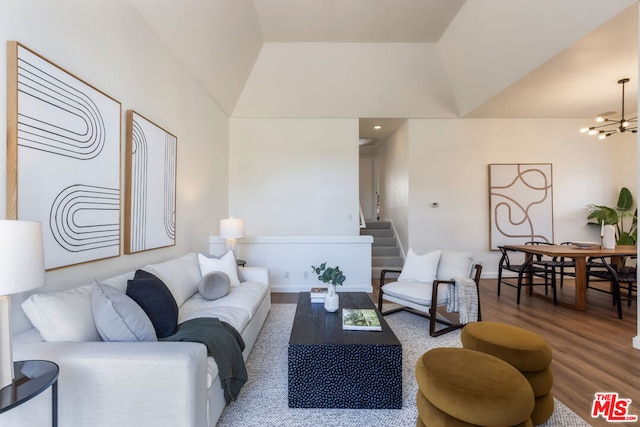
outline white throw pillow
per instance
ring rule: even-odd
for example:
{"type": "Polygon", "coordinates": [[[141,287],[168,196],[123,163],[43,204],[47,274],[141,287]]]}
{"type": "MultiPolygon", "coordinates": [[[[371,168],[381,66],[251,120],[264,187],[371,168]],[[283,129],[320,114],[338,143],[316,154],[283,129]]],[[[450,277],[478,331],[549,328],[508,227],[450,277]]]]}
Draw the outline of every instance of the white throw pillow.
{"type": "Polygon", "coordinates": [[[158,341],[152,322],[144,311],[135,301],[125,294],[108,285],[95,282],[91,295],[91,302],[94,320],[99,334],[103,341],[129,342],[158,341]]]}
{"type": "Polygon", "coordinates": [[[473,261],[473,257],[470,252],[448,251],[442,251],[438,265],[437,272],[437,279],[442,280],[453,280],[454,278],[465,277],[469,277],[473,261]]]}
{"type": "Polygon", "coordinates": [[[92,312],[90,298],[93,285],[86,285],[65,291],[49,293],[33,294],[21,304],[22,308],[34,327],[38,330],[45,341],[75,341],[80,342],[101,340],[95,325],[92,312]]]}
{"type": "Polygon", "coordinates": [[[218,259],[213,258],[209,258],[201,254],[197,254],[199,259],[201,275],[203,277],[212,272],[217,271],[223,272],[229,277],[231,286],[239,286],[240,283],[237,272],[237,265],[235,257],[232,251],[230,251],[218,259]]]}
{"type": "Polygon", "coordinates": [[[439,259],[440,259],[441,251],[433,251],[419,256],[410,248],[402,270],[402,272],[396,281],[409,281],[427,283],[432,283],[436,278],[439,259]]]}
{"type": "Polygon", "coordinates": [[[141,268],[141,269],[154,275],[162,281],[168,288],[179,307],[188,299],[198,291],[198,284],[201,278],[198,259],[195,253],[189,253],[178,258],[169,260],[161,263],[147,265],[141,268]]]}

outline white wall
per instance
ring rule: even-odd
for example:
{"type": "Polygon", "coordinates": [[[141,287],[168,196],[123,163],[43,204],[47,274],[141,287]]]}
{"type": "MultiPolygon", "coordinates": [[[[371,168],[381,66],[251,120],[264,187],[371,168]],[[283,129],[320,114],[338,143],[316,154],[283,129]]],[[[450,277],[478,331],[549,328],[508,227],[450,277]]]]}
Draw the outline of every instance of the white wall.
{"type": "Polygon", "coordinates": [[[246,235],[251,236],[355,236],[359,234],[358,155],[358,119],[230,119],[229,195],[229,215],[244,219],[246,235]]]}
{"type": "MultiPolygon", "coordinates": [[[[311,271],[311,265],[318,266],[326,261],[328,266],[339,266],[346,277],[344,285],[339,287],[338,292],[372,292],[371,271],[371,245],[374,239],[370,236],[303,236],[263,237],[259,236],[238,239],[236,257],[247,261],[247,267],[256,266],[266,266],[269,270],[269,283],[272,292],[297,292],[306,291],[315,286],[324,286],[311,271]]],[[[221,255],[226,251],[224,241],[216,236],[210,238],[210,254],[221,255]]]]}
{"type": "MultiPolygon", "coordinates": [[[[346,285],[343,290],[371,291],[371,237],[359,237],[359,123],[357,119],[235,119],[230,120],[229,197],[229,212],[231,216],[243,218],[247,237],[238,241],[238,256],[248,261],[248,265],[268,266],[270,270],[270,285],[274,292],[297,292],[322,283],[303,274],[310,271],[310,266],[328,261],[330,265],[340,265],[347,277],[346,285]]],[[[212,253],[219,253],[222,247],[211,246],[212,253]]]]}
{"type": "Polygon", "coordinates": [[[362,210],[365,220],[374,220],[376,217],[375,178],[374,174],[375,174],[374,166],[375,158],[373,155],[360,155],[359,162],[359,195],[360,207],[362,210]]]}
{"type": "Polygon", "coordinates": [[[581,134],[577,131],[585,120],[503,119],[457,119],[453,120],[409,120],[409,246],[420,254],[429,249],[469,249],[484,264],[483,277],[493,277],[497,274],[498,254],[489,250],[489,220],[488,165],[492,163],[553,163],[554,238],[558,242],[572,240],[598,240],[599,228],[586,225],[587,206],[592,203],[612,205],[616,203],[620,185],[628,186],[636,195],[637,189],[636,135],[614,135],[605,142],[581,134]],[[439,202],[439,208],[430,207],[433,201],[439,202]]]}
{"type": "MultiPolygon", "coordinates": [[[[192,76],[159,41],[127,0],[69,0],[52,2],[48,0],[0,0],[0,39],[18,41],[121,102],[123,115],[121,142],[121,185],[124,189],[124,150],[125,137],[124,112],[132,108],[178,137],[177,209],[177,246],[64,268],[47,273],[47,286],[41,291],[51,291],[86,283],[140,266],[191,251],[207,251],[209,234],[217,231],[219,218],[227,216],[227,159],[228,119],[192,76]]],[[[0,150],[0,217],[5,217],[6,157],[5,150],[0,150]]],[[[14,330],[26,327],[26,320],[14,309],[14,330]]],[[[124,190],[121,192],[121,232],[124,228],[124,190]]],[[[6,65],[0,67],[0,81],[6,82],[6,65]]],[[[6,99],[6,84],[0,84],[0,99],[6,99]]],[[[0,117],[6,117],[6,102],[0,102],[0,117]]],[[[0,119],[0,134],[6,135],[6,122],[0,119]]],[[[14,307],[24,299],[22,295],[14,298],[14,307]]]]}
{"type": "Polygon", "coordinates": [[[408,221],[410,184],[409,177],[409,125],[406,121],[384,144],[378,153],[378,159],[380,179],[380,219],[385,220],[392,220],[400,245],[404,252],[408,251],[409,237],[408,221]]]}

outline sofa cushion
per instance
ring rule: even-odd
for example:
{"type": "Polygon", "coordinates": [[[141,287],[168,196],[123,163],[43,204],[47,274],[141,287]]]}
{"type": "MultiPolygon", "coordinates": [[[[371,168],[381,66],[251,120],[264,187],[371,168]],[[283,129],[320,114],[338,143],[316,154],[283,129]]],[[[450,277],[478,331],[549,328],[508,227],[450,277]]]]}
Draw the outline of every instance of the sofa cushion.
{"type": "Polygon", "coordinates": [[[231,286],[239,286],[240,284],[237,271],[237,265],[235,257],[231,250],[218,259],[208,257],[202,254],[198,254],[198,259],[200,267],[201,276],[217,271],[223,272],[229,276],[231,286]]]}
{"type": "Polygon", "coordinates": [[[142,308],[132,299],[123,293],[110,286],[96,281],[91,294],[91,304],[94,320],[99,334],[103,341],[133,342],[146,341],[157,341],[155,330],[151,321],[142,308]]]}
{"type": "Polygon", "coordinates": [[[204,298],[208,300],[215,300],[225,296],[229,293],[230,285],[230,280],[227,274],[223,272],[214,271],[204,276],[198,284],[198,293],[204,298]]]}
{"type": "Polygon", "coordinates": [[[450,251],[442,250],[438,263],[436,276],[438,280],[451,280],[455,278],[465,277],[469,277],[473,261],[473,255],[469,252],[450,251]]]}
{"type": "Polygon", "coordinates": [[[92,285],[87,285],[64,291],[47,293],[32,294],[21,306],[26,315],[45,341],[100,341],[100,337],[94,323],[90,300],[91,296],[92,285]]]}
{"type": "Polygon", "coordinates": [[[402,271],[397,280],[400,282],[411,282],[432,283],[436,278],[439,259],[440,259],[441,251],[437,251],[429,252],[423,255],[418,255],[410,248],[402,270],[402,271]]]}
{"type": "Polygon", "coordinates": [[[134,270],[129,272],[110,277],[102,280],[98,279],[100,283],[108,285],[114,288],[122,293],[126,293],[127,282],[134,277],[134,270]]]}
{"type": "Polygon", "coordinates": [[[177,331],[178,307],[177,303],[169,289],[159,278],[152,274],[143,270],[137,270],[133,279],[128,281],[126,294],[134,300],[144,311],[150,319],[156,332],[157,338],[164,338],[173,334],[177,331]]]}
{"type": "Polygon", "coordinates": [[[194,253],[189,253],[178,258],[169,260],[161,263],[147,265],[141,268],[143,270],[153,274],[162,281],[170,291],[178,306],[181,306],[184,302],[198,291],[197,287],[199,282],[202,277],[198,261],[198,256],[194,253]]]}
{"type": "Polygon", "coordinates": [[[205,303],[210,302],[200,297],[198,293],[181,307],[179,318],[179,324],[200,317],[206,317],[217,318],[221,321],[225,322],[235,328],[238,332],[243,333],[244,329],[249,323],[252,317],[250,311],[246,309],[241,309],[236,307],[218,306],[210,306],[205,303]],[[193,305],[189,303],[195,300],[199,300],[204,303],[204,307],[197,304],[193,305]],[[188,308],[185,310],[185,306],[188,308]],[[200,306],[196,309],[194,308],[200,306]]]}

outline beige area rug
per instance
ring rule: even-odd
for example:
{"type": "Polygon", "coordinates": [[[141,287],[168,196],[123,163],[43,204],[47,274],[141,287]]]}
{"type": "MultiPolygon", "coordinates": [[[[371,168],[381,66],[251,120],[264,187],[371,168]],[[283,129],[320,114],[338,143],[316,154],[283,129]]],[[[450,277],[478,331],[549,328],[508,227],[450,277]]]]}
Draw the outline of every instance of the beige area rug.
{"type": "MultiPolygon", "coordinates": [[[[428,335],[428,319],[405,312],[396,313],[384,317],[391,327],[403,346],[403,409],[393,410],[367,409],[301,409],[288,407],[287,372],[287,347],[296,304],[274,304],[262,330],[247,361],[249,380],[242,390],[237,401],[225,408],[217,426],[240,427],[274,426],[350,426],[366,427],[381,426],[415,426],[417,412],[415,401],[417,390],[414,370],[416,361],[420,355],[433,348],[442,347],[461,347],[459,330],[434,338],[428,335]]],[[[543,425],[547,427],[581,427],[590,425],[556,399],[554,415],[543,425]]]]}

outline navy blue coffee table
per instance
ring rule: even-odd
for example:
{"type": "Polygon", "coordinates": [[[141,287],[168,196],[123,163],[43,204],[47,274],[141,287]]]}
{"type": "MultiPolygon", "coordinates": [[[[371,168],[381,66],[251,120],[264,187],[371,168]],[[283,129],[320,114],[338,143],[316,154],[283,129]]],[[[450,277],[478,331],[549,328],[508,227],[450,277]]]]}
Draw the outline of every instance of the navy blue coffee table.
{"type": "Polygon", "coordinates": [[[400,409],[402,405],[402,346],[382,316],[377,312],[383,331],[364,331],[342,330],[341,308],[376,308],[367,293],[340,293],[340,309],[334,313],[327,312],[321,304],[311,304],[309,292],[300,293],[288,347],[288,403],[290,408],[341,408],[364,409],[400,409]]]}

